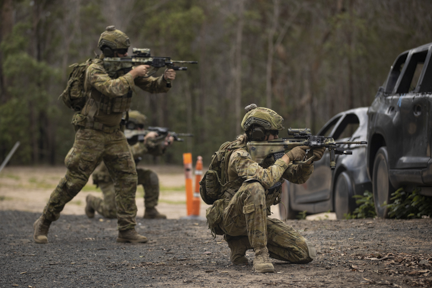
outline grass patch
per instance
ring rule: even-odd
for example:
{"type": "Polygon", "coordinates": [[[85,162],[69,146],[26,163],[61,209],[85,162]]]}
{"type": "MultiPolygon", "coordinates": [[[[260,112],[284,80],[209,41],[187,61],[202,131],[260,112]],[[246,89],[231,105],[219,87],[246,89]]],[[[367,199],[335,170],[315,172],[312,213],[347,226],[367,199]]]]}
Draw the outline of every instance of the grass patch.
{"type": "Polygon", "coordinates": [[[88,184],[84,186],[81,191],[88,192],[101,192],[100,188],[97,188],[96,185],[92,184],[88,184]]]}
{"type": "Polygon", "coordinates": [[[185,191],[185,187],[184,185],[182,186],[162,186],[161,184],[160,189],[160,191],[174,191],[178,192],[179,191],[183,192],[185,191]]]}
{"type": "Polygon", "coordinates": [[[12,199],[14,198],[10,197],[4,196],[0,196],[0,201],[14,200],[12,199]]]}
{"type": "Polygon", "coordinates": [[[81,200],[78,200],[69,202],[71,204],[72,204],[80,206],[82,205],[82,201],[81,200]]]}
{"type": "Polygon", "coordinates": [[[159,199],[159,203],[173,204],[175,205],[180,204],[182,205],[186,205],[186,201],[174,201],[162,199],[159,199]]]}
{"type": "Polygon", "coordinates": [[[0,177],[1,178],[8,178],[12,179],[17,180],[17,181],[21,179],[19,176],[11,174],[5,174],[0,177]]]}

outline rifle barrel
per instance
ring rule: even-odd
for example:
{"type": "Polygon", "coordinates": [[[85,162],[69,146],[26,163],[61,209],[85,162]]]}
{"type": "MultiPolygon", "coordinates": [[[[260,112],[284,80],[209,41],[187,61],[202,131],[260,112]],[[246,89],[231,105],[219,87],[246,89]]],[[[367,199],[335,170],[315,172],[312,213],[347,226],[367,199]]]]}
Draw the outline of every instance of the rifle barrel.
{"type": "Polygon", "coordinates": [[[360,144],[367,144],[367,141],[340,141],[342,142],[338,142],[334,143],[337,145],[350,144],[362,145],[360,144]]]}

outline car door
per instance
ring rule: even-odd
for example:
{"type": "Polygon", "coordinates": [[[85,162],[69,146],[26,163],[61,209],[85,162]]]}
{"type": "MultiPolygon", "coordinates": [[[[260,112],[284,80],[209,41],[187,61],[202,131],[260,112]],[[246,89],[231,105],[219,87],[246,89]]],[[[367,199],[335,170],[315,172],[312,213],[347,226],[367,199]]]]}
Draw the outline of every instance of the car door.
{"type": "MultiPolygon", "coordinates": [[[[399,169],[426,168],[430,158],[428,145],[429,138],[428,127],[430,107],[429,103],[430,99],[430,94],[424,94],[432,91],[420,91],[419,79],[423,72],[424,65],[428,56],[428,50],[425,51],[413,52],[404,68],[404,72],[396,85],[395,93],[399,95],[396,110],[400,114],[396,122],[396,129],[401,132],[402,138],[401,145],[389,152],[397,157],[392,160],[396,162],[394,168],[399,169]]],[[[388,158],[393,158],[390,154],[388,158]]]]}
{"type": "MultiPolygon", "coordinates": [[[[320,161],[314,162],[314,171],[308,180],[303,184],[290,184],[290,199],[293,199],[292,206],[293,210],[302,211],[306,210],[310,213],[318,213],[323,211],[327,211],[329,207],[327,202],[331,200],[331,186],[332,172],[330,168],[330,156],[327,150],[320,161]]],[[[335,130],[337,130],[338,124],[344,116],[342,113],[334,117],[325,124],[318,134],[318,135],[331,137],[335,130]]]]}

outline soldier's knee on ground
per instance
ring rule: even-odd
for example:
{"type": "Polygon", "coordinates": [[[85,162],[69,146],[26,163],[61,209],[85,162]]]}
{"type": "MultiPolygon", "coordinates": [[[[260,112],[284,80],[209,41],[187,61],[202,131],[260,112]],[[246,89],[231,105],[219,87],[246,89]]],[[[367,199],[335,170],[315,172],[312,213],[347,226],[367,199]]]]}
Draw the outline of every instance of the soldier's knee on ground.
{"type": "Polygon", "coordinates": [[[306,239],[304,242],[304,245],[301,245],[301,247],[304,252],[304,257],[300,258],[296,263],[300,264],[304,264],[308,263],[312,261],[316,258],[316,250],[314,246],[309,242],[306,239]]]}

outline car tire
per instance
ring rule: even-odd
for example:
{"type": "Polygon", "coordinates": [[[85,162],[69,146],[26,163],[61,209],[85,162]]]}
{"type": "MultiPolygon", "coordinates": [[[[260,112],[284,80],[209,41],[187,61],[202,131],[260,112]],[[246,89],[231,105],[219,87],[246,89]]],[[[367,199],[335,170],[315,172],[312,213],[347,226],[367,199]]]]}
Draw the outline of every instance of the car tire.
{"type": "Polygon", "coordinates": [[[353,212],[353,205],[352,205],[354,193],[352,182],[347,172],[341,172],[338,176],[335,182],[334,197],[334,209],[337,219],[345,219],[345,216],[353,212]]]}
{"type": "Polygon", "coordinates": [[[297,213],[297,211],[294,211],[291,207],[289,200],[289,182],[285,181],[282,186],[281,199],[279,206],[280,219],[284,221],[287,220],[292,219],[296,219],[297,213]]]}
{"type": "Polygon", "coordinates": [[[385,201],[388,205],[390,202],[391,195],[395,190],[389,180],[389,176],[388,153],[386,147],[381,147],[377,153],[374,161],[372,177],[373,193],[375,208],[378,217],[383,218],[388,218],[388,208],[383,206],[385,201]]]}

